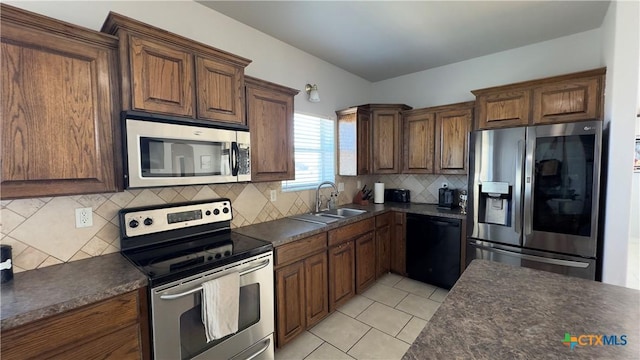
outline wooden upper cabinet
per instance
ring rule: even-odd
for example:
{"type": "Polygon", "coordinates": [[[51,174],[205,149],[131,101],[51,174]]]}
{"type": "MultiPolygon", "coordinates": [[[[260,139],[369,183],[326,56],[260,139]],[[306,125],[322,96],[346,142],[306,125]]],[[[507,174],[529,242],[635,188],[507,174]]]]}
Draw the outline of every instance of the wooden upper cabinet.
{"type": "Polygon", "coordinates": [[[402,172],[416,174],[429,173],[433,173],[434,169],[433,163],[434,161],[435,119],[435,113],[429,109],[416,109],[403,112],[403,165],[402,172]]]}
{"type": "Polygon", "coordinates": [[[491,88],[472,91],[476,98],[476,116],[475,129],[485,129],[524,126],[538,124],[548,124],[588,120],[598,120],[603,118],[603,105],[604,83],[606,68],[592,70],[491,88]]]}
{"type": "Polygon", "coordinates": [[[160,114],[232,123],[244,125],[245,121],[243,100],[244,96],[243,86],[244,68],[251,62],[249,60],[197,42],[118,14],[111,12],[103,24],[102,31],[118,36],[120,40],[120,71],[122,78],[122,99],[123,110],[135,110],[160,114]]]}
{"type": "Polygon", "coordinates": [[[243,68],[200,56],[196,56],[196,78],[197,118],[230,122],[241,124],[245,124],[244,109],[244,73],[243,68]]]}
{"type": "Polygon", "coordinates": [[[342,110],[336,112],[338,125],[338,174],[344,176],[367,175],[371,173],[371,114],[369,110],[362,107],[355,107],[342,110]]]}
{"type": "Polygon", "coordinates": [[[245,77],[246,93],[247,121],[250,129],[251,143],[251,180],[255,182],[264,181],[273,181],[290,180],[295,178],[294,159],[293,117],[294,107],[293,97],[299,92],[293,89],[250,77],[245,77]]]}
{"type": "Polygon", "coordinates": [[[2,119],[0,126],[2,154],[1,179],[1,199],[111,192],[123,187],[117,174],[121,171],[119,133],[119,105],[117,67],[117,38],[22,10],[1,3],[1,29],[2,119]]]}
{"type": "Polygon", "coordinates": [[[401,111],[412,109],[405,105],[390,105],[372,104],[368,106],[372,109],[372,174],[395,174],[400,173],[401,167],[401,153],[402,149],[401,144],[402,136],[401,138],[402,124],[401,111]]]}
{"type": "Polygon", "coordinates": [[[530,90],[520,90],[508,92],[478,95],[476,99],[477,103],[477,116],[478,128],[483,129],[524,126],[528,123],[529,119],[530,99],[530,90]]]}
{"type": "Polygon", "coordinates": [[[194,69],[193,56],[187,52],[167,46],[162,43],[131,35],[129,39],[129,51],[131,59],[132,109],[165,114],[193,117],[194,113],[193,73],[194,69]]]}
{"type": "Polygon", "coordinates": [[[468,142],[469,132],[472,124],[473,102],[468,102],[450,105],[448,110],[437,111],[435,119],[436,127],[435,168],[435,172],[441,174],[467,174],[468,142]]]}
{"type": "Polygon", "coordinates": [[[588,119],[595,119],[598,117],[599,91],[600,83],[599,78],[589,78],[591,79],[569,81],[541,86],[534,89],[533,94],[533,116],[532,120],[534,124],[545,124],[588,119]]]}

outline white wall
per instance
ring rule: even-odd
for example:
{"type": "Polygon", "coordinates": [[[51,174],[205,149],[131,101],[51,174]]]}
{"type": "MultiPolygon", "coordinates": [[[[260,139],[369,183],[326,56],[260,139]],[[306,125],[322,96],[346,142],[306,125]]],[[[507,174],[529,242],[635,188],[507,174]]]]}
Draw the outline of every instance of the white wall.
{"type": "Polygon", "coordinates": [[[602,26],[602,58],[608,69],[607,74],[605,94],[605,123],[609,127],[610,137],[607,192],[606,197],[606,214],[603,273],[603,282],[624,286],[627,274],[627,256],[630,237],[630,226],[637,226],[639,217],[631,218],[632,170],[638,93],[639,89],[640,47],[640,3],[633,1],[616,1],[611,4],[602,26]]]}
{"type": "Polygon", "coordinates": [[[596,29],[577,34],[480,57],[432,69],[374,83],[371,102],[405,103],[415,108],[434,106],[466,101],[473,101],[476,97],[469,91],[484,88],[602,67],[600,30],[596,29]]]}
{"type": "Polygon", "coordinates": [[[177,1],[2,1],[14,6],[99,31],[110,10],[149,24],[198,41],[252,60],[254,61],[246,68],[246,74],[293,88],[302,90],[295,98],[295,111],[315,115],[335,118],[335,110],[357,104],[369,102],[371,83],[363,79],[232,19],[191,0],[177,1]],[[314,83],[318,85],[321,98],[321,103],[308,103],[304,89],[305,83],[314,83]]]}

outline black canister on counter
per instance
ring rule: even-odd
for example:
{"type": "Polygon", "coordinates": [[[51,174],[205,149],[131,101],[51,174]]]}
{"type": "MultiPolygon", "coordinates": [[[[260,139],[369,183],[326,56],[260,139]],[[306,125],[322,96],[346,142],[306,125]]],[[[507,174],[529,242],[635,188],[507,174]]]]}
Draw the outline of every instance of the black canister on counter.
{"type": "Polygon", "coordinates": [[[0,245],[0,283],[5,283],[11,281],[13,278],[12,249],[11,245],[0,245]]]}

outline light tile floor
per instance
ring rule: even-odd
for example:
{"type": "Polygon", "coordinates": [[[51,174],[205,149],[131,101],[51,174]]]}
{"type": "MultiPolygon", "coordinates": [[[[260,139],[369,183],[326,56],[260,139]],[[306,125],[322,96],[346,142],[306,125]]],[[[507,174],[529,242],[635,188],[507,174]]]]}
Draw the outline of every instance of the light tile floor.
{"type": "Polygon", "coordinates": [[[357,295],[318,324],[298,337],[275,353],[276,360],[345,359],[400,359],[430,319],[446,296],[449,291],[393,274],[386,274],[361,295],[357,295]]]}

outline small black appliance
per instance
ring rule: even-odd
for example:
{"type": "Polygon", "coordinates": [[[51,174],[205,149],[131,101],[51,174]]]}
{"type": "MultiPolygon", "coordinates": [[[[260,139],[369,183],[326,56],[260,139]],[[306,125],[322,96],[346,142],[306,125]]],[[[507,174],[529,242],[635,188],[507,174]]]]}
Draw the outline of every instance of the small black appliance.
{"type": "Polygon", "coordinates": [[[453,209],[457,207],[457,192],[455,189],[445,188],[439,188],[439,195],[438,208],[447,209],[453,209]]]}
{"type": "Polygon", "coordinates": [[[409,203],[410,201],[410,190],[404,189],[385,189],[385,191],[384,198],[385,202],[390,202],[409,203]]]}

